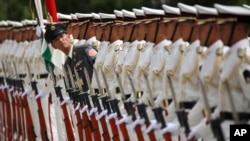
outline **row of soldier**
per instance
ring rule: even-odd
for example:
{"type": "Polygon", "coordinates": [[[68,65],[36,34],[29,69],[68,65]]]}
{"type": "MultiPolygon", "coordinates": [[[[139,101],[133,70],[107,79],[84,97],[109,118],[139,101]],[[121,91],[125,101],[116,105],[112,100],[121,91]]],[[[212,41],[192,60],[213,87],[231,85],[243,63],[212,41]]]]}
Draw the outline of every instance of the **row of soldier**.
{"type": "Polygon", "coordinates": [[[197,5],[195,7],[179,3],[178,8],[163,5],[163,10],[144,7],[132,11],[122,10],[114,10],[114,14],[80,14],[71,15],[57,14],[61,22],[67,24],[67,32],[72,34],[75,44],[90,43],[98,49],[94,67],[94,72],[92,80],[88,73],[84,73],[91,83],[83,84],[73,78],[79,74],[67,71],[62,66],[65,56],[56,50],[52,50],[52,61],[55,65],[54,72],[52,66],[45,66],[42,56],[46,54],[44,41],[34,36],[36,23],[27,24],[22,26],[12,21],[10,28],[3,24],[0,32],[9,32],[1,40],[1,90],[1,140],[20,140],[24,139],[31,140],[145,140],[191,140],[195,138],[201,138],[205,140],[229,140],[229,125],[249,122],[249,99],[248,92],[249,74],[248,43],[250,10],[246,4],[245,7],[235,6],[230,7],[216,4],[214,9],[197,5]],[[89,91],[80,94],[72,88],[77,89],[80,85],[88,85],[89,91]]]}

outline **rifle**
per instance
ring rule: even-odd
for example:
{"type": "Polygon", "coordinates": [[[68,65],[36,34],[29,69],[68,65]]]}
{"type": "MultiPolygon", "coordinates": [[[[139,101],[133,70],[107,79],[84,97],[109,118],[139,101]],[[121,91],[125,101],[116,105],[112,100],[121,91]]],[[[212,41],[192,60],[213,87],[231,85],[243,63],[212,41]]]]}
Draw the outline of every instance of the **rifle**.
{"type": "MultiPolygon", "coordinates": [[[[66,130],[66,132],[68,140],[76,138],[74,136],[73,128],[69,115],[68,111],[66,106],[68,105],[64,104],[60,106],[62,107],[61,108],[63,113],[64,118],[63,119],[66,130]]],[[[49,65],[48,69],[49,67],[49,71],[52,77],[53,77],[54,87],[55,92],[61,103],[62,102],[63,102],[64,99],[63,98],[61,90],[62,88],[60,86],[56,86],[56,81],[55,76],[51,67],[49,65]]]]}
{"type": "Polygon", "coordinates": [[[205,107],[207,113],[207,117],[208,121],[212,122],[211,123],[211,127],[214,135],[217,139],[219,141],[224,141],[224,137],[220,124],[221,126],[221,122],[220,119],[212,119],[211,116],[211,111],[208,100],[206,92],[204,86],[203,82],[200,79],[200,82],[202,93],[203,98],[205,107]]]}
{"type": "MultiPolygon", "coordinates": [[[[44,115],[41,102],[40,98],[37,98],[36,101],[38,109],[37,110],[39,118],[40,128],[41,136],[42,140],[49,140],[48,137],[46,126],[45,119],[44,120],[44,115]]],[[[38,95],[37,83],[35,80],[33,82],[32,77],[30,70],[30,67],[27,61],[26,62],[27,69],[28,71],[28,75],[30,79],[31,87],[35,94],[36,95],[38,95]]]]}
{"type": "MultiPolygon", "coordinates": [[[[185,129],[185,131],[187,137],[190,132],[190,128],[186,118],[187,117],[187,113],[186,113],[185,109],[181,108],[179,108],[176,97],[176,93],[175,92],[172,84],[172,80],[169,73],[168,75],[167,73],[167,76],[169,83],[172,96],[172,97],[176,111],[177,117],[181,127],[184,127],[185,129]]],[[[192,141],[194,141],[194,139],[189,140],[192,141]]]]}
{"type": "MultiPolygon", "coordinates": [[[[101,71],[104,81],[107,92],[108,97],[106,97],[110,99],[106,100],[106,102],[109,116],[111,114],[111,110],[109,106],[111,106],[113,113],[121,114],[116,112],[119,112],[118,108],[119,110],[119,108],[117,99],[113,98],[110,92],[109,87],[107,82],[106,77],[102,69],[101,70],[101,71]]],[[[111,128],[113,135],[112,139],[116,141],[120,140],[119,139],[119,133],[118,128],[116,124],[115,118],[111,118],[110,120],[109,118],[109,122],[111,126],[111,128]]]]}
{"type": "MultiPolygon", "coordinates": [[[[90,118],[92,127],[92,131],[94,134],[94,139],[95,141],[99,141],[101,140],[101,136],[98,125],[98,120],[97,122],[96,117],[94,113],[93,112],[90,116],[89,114],[90,118]]],[[[88,87],[91,93],[92,87],[91,88],[90,78],[88,72],[86,69],[87,68],[84,68],[84,72],[88,87]]],[[[90,111],[92,107],[91,106],[90,101],[88,96],[89,94],[87,93],[85,94],[84,94],[86,102],[88,106],[89,111],[90,111]]],[[[94,97],[94,101],[92,96],[92,102],[94,105],[95,107],[96,105],[96,100],[94,97]]],[[[91,95],[95,95],[93,92],[91,95]]]]}
{"type": "Polygon", "coordinates": [[[18,93],[20,92],[19,83],[19,79],[20,79],[18,74],[17,71],[16,65],[14,61],[13,60],[14,71],[15,79],[13,79],[14,83],[15,91],[15,95],[14,93],[13,98],[16,104],[16,111],[17,129],[18,133],[17,133],[18,135],[23,137],[26,138],[25,133],[23,133],[25,127],[24,122],[25,122],[24,119],[24,115],[22,105],[22,99],[19,98],[18,93]]]}
{"type": "MultiPolygon", "coordinates": [[[[132,116],[132,120],[134,121],[138,118],[136,118],[136,114],[134,110],[134,107],[133,107],[135,103],[136,105],[137,101],[134,101],[134,102],[130,100],[128,101],[126,101],[124,102],[126,110],[127,110],[128,115],[131,115],[132,116]]],[[[135,131],[138,139],[138,141],[144,141],[144,139],[143,134],[141,130],[141,127],[138,123],[135,127],[135,131]]],[[[133,94],[134,94],[134,98],[138,97],[136,95],[136,90],[134,86],[134,84],[131,77],[130,76],[127,70],[127,75],[129,79],[133,94]]]]}
{"type": "MultiPolygon", "coordinates": [[[[154,115],[158,123],[161,123],[161,127],[162,129],[166,127],[165,119],[164,121],[162,110],[163,112],[163,108],[159,107],[157,107],[155,106],[152,93],[149,83],[146,73],[144,71],[144,77],[146,81],[146,83],[148,90],[150,98],[149,101],[150,99],[149,103],[150,102],[152,109],[154,113],[154,115]]],[[[156,140],[156,138],[153,131],[150,131],[148,134],[151,140],[156,140]]],[[[164,138],[169,141],[171,141],[171,137],[169,133],[166,135],[168,135],[167,137],[168,138],[164,138]]],[[[149,127],[150,123],[148,123],[147,127],[149,127]]],[[[165,137],[167,136],[164,135],[164,137],[165,137]]]]}
{"type": "MultiPolygon", "coordinates": [[[[82,91],[82,80],[81,80],[75,67],[74,66],[74,71],[76,78],[77,84],[80,91],[80,93],[78,95],[78,101],[80,104],[81,108],[85,108],[85,106],[88,106],[91,108],[91,105],[88,100],[89,100],[88,98],[88,94],[82,91]],[[86,97],[87,95],[87,99],[86,97]],[[88,102],[86,102],[87,100],[88,102]],[[88,103],[88,105],[86,104],[88,103]]],[[[83,111],[81,115],[82,115],[82,121],[84,132],[85,130],[86,139],[90,141],[92,140],[92,134],[91,123],[88,116],[87,111],[83,111]]]]}
{"type": "Polygon", "coordinates": [[[77,134],[76,136],[76,140],[82,141],[84,140],[83,138],[83,134],[82,129],[83,131],[83,126],[80,113],[79,109],[75,110],[79,105],[77,105],[81,103],[78,103],[76,97],[77,99],[76,94],[77,96],[80,92],[80,91],[76,89],[74,79],[72,73],[72,71],[69,65],[68,65],[66,66],[69,74],[71,84],[71,88],[69,89],[67,89],[67,91],[69,94],[70,98],[72,98],[73,102],[72,109],[73,107],[74,113],[76,115],[72,115],[74,124],[75,124],[75,127],[77,127],[76,134],[77,134]]]}
{"type": "MultiPolygon", "coordinates": [[[[106,104],[107,96],[101,96],[100,98],[102,105],[103,109],[102,110],[101,105],[100,103],[97,95],[92,95],[92,98],[94,102],[94,104],[97,108],[99,114],[101,114],[103,110],[107,109],[106,108],[106,104]]],[[[104,141],[109,141],[111,140],[108,129],[105,117],[103,116],[101,117],[100,117],[99,121],[100,121],[103,133],[102,134],[104,141]]],[[[100,83],[98,74],[95,68],[93,68],[95,76],[96,76],[97,86],[98,84],[99,93],[103,95],[104,94],[100,92],[102,92],[100,83]]]]}
{"type": "MultiPolygon", "coordinates": [[[[5,122],[4,124],[5,124],[6,131],[3,132],[5,132],[4,135],[6,138],[6,140],[12,140],[12,117],[13,115],[12,110],[12,106],[9,100],[8,95],[8,88],[6,87],[5,86],[2,92],[3,92],[4,106],[3,104],[4,108],[3,106],[4,112],[3,110],[5,122]]],[[[4,79],[6,84],[8,85],[9,83],[9,78],[7,76],[7,68],[5,66],[4,62],[2,61],[3,70],[4,74],[4,79]]]]}
{"type": "MultiPolygon", "coordinates": [[[[125,141],[129,141],[130,140],[129,137],[125,122],[124,122],[120,124],[119,125],[119,126],[122,132],[123,138],[125,141]]],[[[122,85],[119,75],[116,71],[115,74],[116,72],[116,76],[119,86],[122,96],[122,99],[125,100],[125,93],[123,88],[122,85]]],[[[116,111],[118,117],[118,121],[119,120],[123,118],[119,109],[119,107],[118,105],[116,111]]],[[[116,106],[115,104],[114,106],[116,106]]]]}

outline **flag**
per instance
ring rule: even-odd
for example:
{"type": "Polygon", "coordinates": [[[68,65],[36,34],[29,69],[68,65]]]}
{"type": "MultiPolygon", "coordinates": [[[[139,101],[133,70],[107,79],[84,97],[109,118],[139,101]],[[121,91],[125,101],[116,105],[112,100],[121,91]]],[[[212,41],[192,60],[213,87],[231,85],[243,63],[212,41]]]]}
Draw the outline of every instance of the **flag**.
{"type": "Polygon", "coordinates": [[[54,70],[55,66],[51,60],[52,60],[52,54],[47,42],[46,41],[44,37],[42,40],[42,56],[44,60],[47,71],[51,71],[50,69],[54,70]]]}
{"type": "Polygon", "coordinates": [[[56,5],[54,0],[46,0],[45,2],[46,2],[47,13],[48,12],[47,14],[49,14],[50,17],[48,18],[52,18],[52,21],[50,22],[58,22],[57,14],[57,10],[56,5]]]}

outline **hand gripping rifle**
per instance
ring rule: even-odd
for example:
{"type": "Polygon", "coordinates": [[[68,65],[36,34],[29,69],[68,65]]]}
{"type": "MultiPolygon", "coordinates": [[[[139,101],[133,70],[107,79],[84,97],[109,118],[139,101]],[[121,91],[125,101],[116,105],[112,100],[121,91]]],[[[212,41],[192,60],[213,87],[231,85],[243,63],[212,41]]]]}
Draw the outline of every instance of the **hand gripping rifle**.
{"type": "MultiPolygon", "coordinates": [[[[145,72],[144,71],[144,76],[148,90],[149,94],[150,102],[152,109],[154,113],[155,119],[156,117],[157,122],[161,124],[161,129],[165,128],[166,126],[166,125],[163,115],[163,108],[159,106],[160,107],[157,107],[155,106],[153,97],[150,85],[149,86],[149,81],[147,76],[145,72]]],[[[165,139],[169,141],[171,141],[171,136],[168,132],[168,134],[164,135],[165,139]]],[[[156,136],[154,135],[154,131],[151,131],[147,134],[149,134],[150,139],[154,136],[156,136]],[[151,135],[152,137],[150,137],[151,135]]],[[[155,140],[157,139],[154,137],[154,141],[155,140]]]]}
{"type": "MultiPolygon", "coordinates": [[[[67,108],[67,104],[63,104],[62,106],[61,104],[61,109],[63,113],[64,118],[63,119],[66,130],[66,132],[68,140],[76,138],[74,136],[72,123],[71,122],[67,108]]],[[[55,75],[51,67],[50,68],[50,64],[48,68],[49,69],[51,76],[54,81],[53,80],[54,84],[54,89],[56,94],[60,101],[60,103],[62,103],[64,99],[61,91],[62,87],[56,85],[56,81],[57,83],[55,76],[55,75]]]]}
{"type": "Polygon", "coordinates": [[[221,123],[220,119],[216,118],[218,119],[212,119],[211,115],[212,111],[209,105],[209,104],[206,91],[204,85],[202,81],[200,80],[201,89],[204,103],[205,108],[206,112],[205,112],[207,115],[206,114],[207,118],[207,119],[210,123],[211,121],[211,127],[214,135],[217,139],[219,141],[225,141],[224,138],[224,136],[220,125],[221,123]]]}
{"type": "MultiPolygon", "coordinates": [[[[112,112],[117,114],[118,116],[120,113],[118,103],[119,101],[113,97],[112,96],[110,91],[109,88],[106,78],[106,77],[102,69],[101,70],[101,71],[104,81],[108,96],[109,99],[106,100],[107,106],[112,108],[112,111],[112,112]]],[[[119,141],[119,136],[118,127],[117,127],[115,118],[111,118],[110,120],[109,118],[109,122],[111,126],[111,128],[113,135],[112,139],[115,141],[119,141]]],[[[111,111],[111,109],[107,109],[109,110],[108,111],[110,110],[109,115],[112,114],[111,111]]]]}
{"type": "MultiPolygon", "coordinates": [[[[173,101],[175,106],[174,106],[176,111],[177,117],[181,127],[184,127],[185,129],[185,131],[187,137],[190,132],[190,128],[188,122],[186,118],[187,117],[187,113],[186,113],[185,109],[181,108],[180,109],[177,101],[176,94],[173,87],[172,82],[171,76],[168,74],[167,76],[169,83],[172,96],[173,101]]],[[[190,141],[194,141],[192,140],[194,139],[190,140],[190,141]]]]}
{"type": "MultiPolygon", "coordinates": [[[[37,111],[38,113],[40,125],[41,130],[40,128],[42,140],[49,140],[48,137],[46,126],[45,120],[44,117],[45,119],[44,115],[41,102],[40,98],[37,98],[36,101],[38,109],[37,111]]],[[[37,82],[34,80],[32,80],[32,76],[30,71],[30,67],[27,61],[26,62],[27,69],[28,71],[28,75],[30,79],[31,87],[35,94],[36,95],[38,95],[37,82]]]]}

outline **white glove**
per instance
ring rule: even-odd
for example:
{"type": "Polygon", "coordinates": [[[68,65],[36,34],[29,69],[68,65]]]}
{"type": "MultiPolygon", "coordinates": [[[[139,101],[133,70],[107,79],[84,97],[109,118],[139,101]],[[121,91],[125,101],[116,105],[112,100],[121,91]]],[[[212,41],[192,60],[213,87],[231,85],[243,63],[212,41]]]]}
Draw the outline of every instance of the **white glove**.
{"type": "Polygon", "coordinates": [[[169,133],[171,133],[171,135],[175,136],[179,135],[180,131],[180,128],[178,124],[174,123],[167,123],[167,126],[161,130],[161,133],[164,134],[168,132],[169,133]]]}
{"type": "Polygon", "coordinates": [[[60,105],[62,106],[62,105],[66,104],[70,104],[71,102],[70,98],[69,97],[65,97],[63,101],[62,101],[60,105]]]}
{"type": "Polygon", "coordinates": [[[42,33],[44,33],[45,27],[44,25],[40,26],[38,25],[36,28],[36,35],[39,37],[41,37],[42,33]]]}
{"type": "Polygon", "coordinates": [[[198,132],[197,133],[197,128],[199,127],[195,126],[193,127],[192,127],[190,132],[187,138],[189,140],[191,140],[193,138],[197,139],[201,137],[200,136],[198,132]]]}

